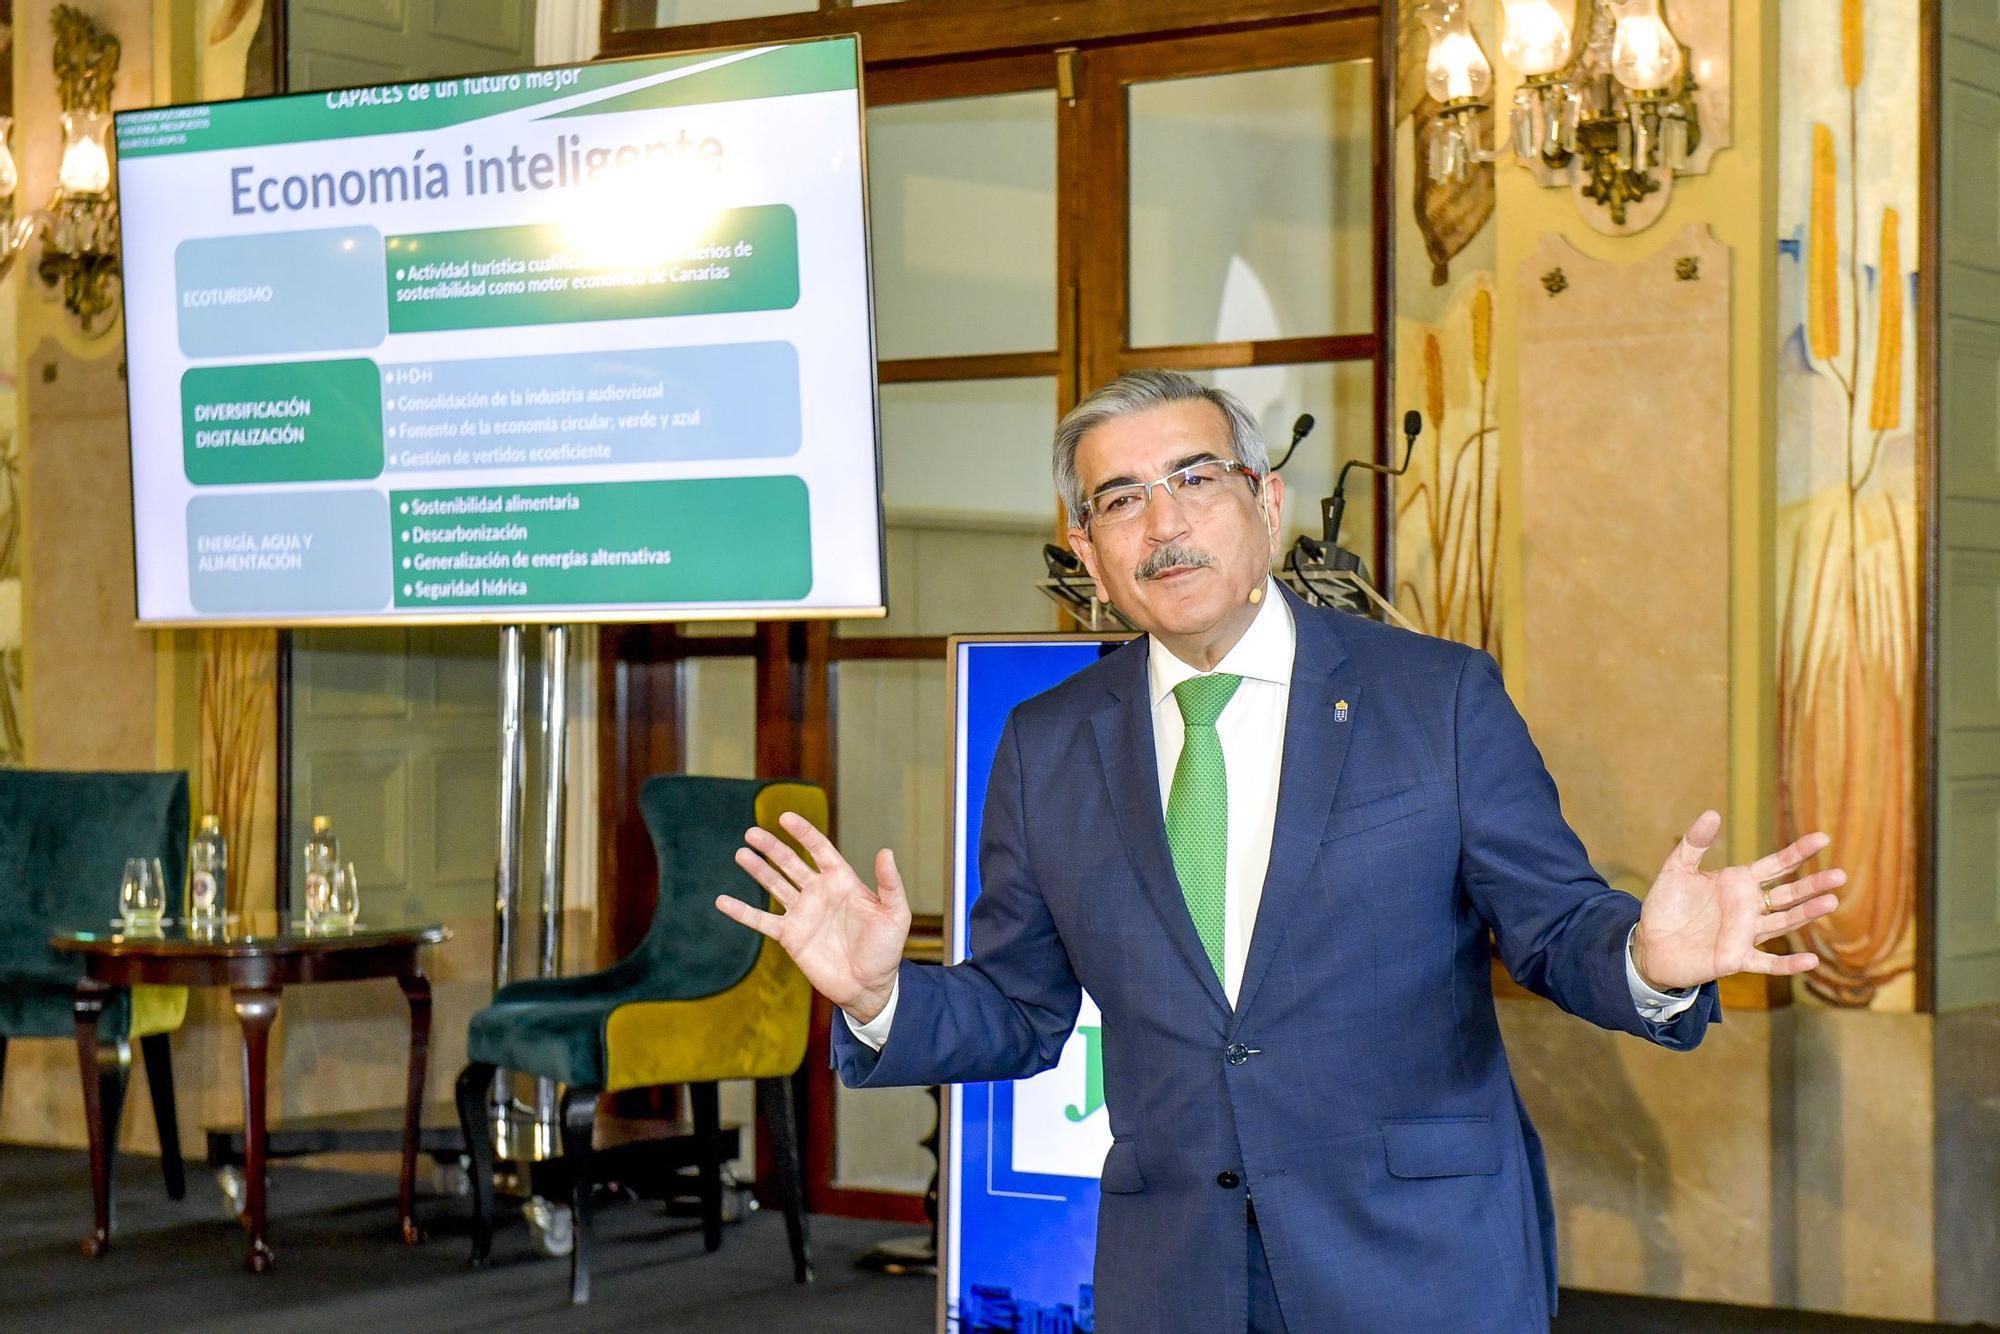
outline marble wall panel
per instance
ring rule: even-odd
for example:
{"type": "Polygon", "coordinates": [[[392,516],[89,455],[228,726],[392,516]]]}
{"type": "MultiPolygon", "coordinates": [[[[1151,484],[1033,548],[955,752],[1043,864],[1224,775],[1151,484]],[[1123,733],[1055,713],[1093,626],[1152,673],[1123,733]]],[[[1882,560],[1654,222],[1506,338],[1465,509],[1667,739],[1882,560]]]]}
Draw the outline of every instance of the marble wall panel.
{"type": "Polygon", "coordinates": [[[1810,1005],[1791,1009],[1796,1028],[1791,1138],[1779,1142],[1780,1159],[1789,1165],[1798,1233],[1796,1289],[1776,1294],[1784,1305],[1888,1318],[1931,1319],[1934,1308],[1932,1200],[1933,1118],[1931,1018],[1919,1015],[1860,1014],[1810,1005]]]}
{"type": "Polygon", "coordinates": [[[1673,1053],[1590,1027],[1539,1001],[1508,1001],[1499,1008],[1515,1078],[1545,1142],[1558,1216],[1562,1282],[1580,1288],[1904,1319],[1943,1317],[1947,1291],[1965,1319],[1991,1309],[1990,1247],[1981,1217],[2000,1174],[1993,1151],[1995,1115],[1975,1090],[1995,1088],[2000,1021],[1991,1014],[1954,1038],[1962,1053],[1955,1084],[1939,1074],[1938,1124],[1959,1128],[1949,1147],[1932,1133],[1931,1022],[1926,1016],[1868,1015],[1810,1007],[1734,1012],[1693,1053],[1673,1053]],[[1939,1189],[1936,1276],[1932,1271],[1931,1157],[1949,1152],[1963,1184],[1939,1189]]]}
{"type": "Polygon", "coordinates": [[[1670,845],[1706,807],[1722,808],[1728,797],[1730,263],[1728,252],[1703,225],[1694,225],[1633,264],[1590,259],[1555,234],[1546,236],[1518,267],[1522,571],[1527,670],[1515,687],[1564,797],[1565,813],[1609,880],[1637,892],[1649,885],[1670,845]]]}
{"type": "Polygon", "coordinates": [[[135,628],[129,467],[121,357],[79,358],[55,340],[44,340],[28,355],[24,397],[26,423],[20,496],[23,509],[23,639],[28,763],[50,768],[147,768],[153,765],[157,706],[154,635],[135,628]],[[85,688],[93,705],[86,709],[63,706],[85,688]]]}
{"type": "Polygon", "coordinates": [[[1772,1064],[1783,1050],[1789,1029],[1784,1012],[1746,1013],[1712,1029],[1700,1049],[1680,1054],[1586,1025],[1546,1003],[1525,1000],[1502,1003],[1501,1021],[1515,1078],[1545,1143],[1557,1211],[1561,1280],[1568,1287],[1764,1305],[1774,1298],[1773,1274],[1781,1268],[1774,1208],[1772,1064]]]}

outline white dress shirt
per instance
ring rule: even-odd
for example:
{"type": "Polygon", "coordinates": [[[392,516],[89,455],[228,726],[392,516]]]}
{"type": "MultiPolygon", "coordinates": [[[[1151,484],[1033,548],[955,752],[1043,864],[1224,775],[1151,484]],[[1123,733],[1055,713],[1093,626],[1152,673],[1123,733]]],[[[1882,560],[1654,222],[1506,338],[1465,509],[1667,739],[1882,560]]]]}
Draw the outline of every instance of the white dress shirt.
{"type": "MultiPolygon", "coordinates": [[[[1264,886],[1275,822],[1296,637],[1292,613],[1275,581],[1269,581],[1257,617],[1213,671],[1243,678],[1216,723],[1228,782],[1224,990],[1232,1006],[1236,1003],[1264,886]]],[[[1174,690],[1182,681],[1205,674],[1177,657],[1155,637],[1148,646],[1148,683],[1163,818],[1186,732],[1174,690]]],[[[1668,1022],[1693,1003],[1696,992],[1663,993],[1643,982],[1632,959],[1629,933],[1625,960],[1628,986],[1640,1015],[1653,1022],[1668,1022]]],[[[864,1025],[844,1015],[855,1037],[879,1051],[889,1035],[900,989],[877,1017],[864,1025]]]]}
{"type": "MultiPolygon", "coordinates": [[[[1213,670],[1238,676],[1241,682],[1216,722],[1228,783],[1225,895],[1224,991],[1232,1006],[1236,1002],[1265,881],[1275,822],[1296,637],[1292,613],[1274,584],[1267,584],[1265,597],[1250,627],[1213,670]]],[[[1163,818],[1186,735],[1175,689],[1182,682],[1204,674],[1154,640],[1149,644],[1148,683],[1163,818]]]]}

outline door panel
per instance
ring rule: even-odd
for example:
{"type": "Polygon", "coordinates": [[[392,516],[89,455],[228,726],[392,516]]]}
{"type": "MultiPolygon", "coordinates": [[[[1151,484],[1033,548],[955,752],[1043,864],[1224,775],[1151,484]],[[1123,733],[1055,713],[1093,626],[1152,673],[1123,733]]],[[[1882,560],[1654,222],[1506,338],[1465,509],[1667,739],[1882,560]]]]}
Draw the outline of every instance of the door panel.
{"type": "Polygon", "coordinates": [[[534,0],[290,0],[287,11],[288,77],[291,91],[450,76],[534,65],[534,0]]]}
{"type": "MultiPolygon", "coordinates": [[[[314,814],[330,816],[344,856],[355,864],[361,886],[361,916],[423,917],[447,923],[454,938],[431,952],[430,969],[437,992],[429,1084],[431,1100],[444,1100],[464,1054],[465,1020],[490,994],[498,750],[497,631],[477,627],[442,632],[418,629],[295,631],[293,652],[293,832],[285,856],[296,859],[314,814]]],[[[338,1080],[312,1078],[322,1042],[287,1040],[282,1049],[280,1106],[290,1116],[396,1105],[401,1096],[406,1007],[394,984],[296,988],[284,1000],[289,1035],[323,1024],[338,1025],[356,1039],[352,1064],[338,1080]]]]}
{"type": "Polygon", "coordinates": [[[1944,1012],[2000,1002],[2000,675],[1994,660],[2000,640],[2000,420],[1995,411],[2000,383],[2000,247],[2000,26],[1971,16],[1976,7],[1944,6],[1940,120],[1940,388],[1938,408],[1938,544],[1936,647],[1936,1007],[1944,1012]]]}

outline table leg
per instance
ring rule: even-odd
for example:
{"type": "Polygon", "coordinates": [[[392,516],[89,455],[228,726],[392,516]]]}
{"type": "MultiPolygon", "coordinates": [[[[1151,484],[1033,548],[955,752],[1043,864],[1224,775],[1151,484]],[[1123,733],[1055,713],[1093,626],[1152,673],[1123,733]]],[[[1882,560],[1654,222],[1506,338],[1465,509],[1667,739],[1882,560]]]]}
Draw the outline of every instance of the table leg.
{"type": "Polygon", "coordinates": [[[79,983],[73,1003],[74,1026],[84,1098],[95,1223],[92,1234],[83,1244],[84,1253],[95,1258],[104,1254],[109,1248],[111,1230],[110,1207],[110,1136],[107,1131],[105,1098],[100,1076],[98,1031],[101,1016],[111,990],[87,979],[79,983]]]}
{"type": "Polygon", "coordinates": [[[416,1245],[426,1238],[414,1218],[414,1180],[419,1143],[426,1076],[431,1013],[431,992],[427,977],[418,970],[399,976],[398,980],[410,1008],[410,1032],[408,1074],[399,1189],[402,1234],[405,1244],[416,1245]]]}
{"type": "Polygon", "coordinates": [[[280,992],[275,988],[231,988],[233,1007],[243,1030],[244,1057],[243,1064],[245,1112],[245,1218],[251,1235],[246,1265],[254,1273],[264,1273],[272,1268],[276,1259],[266,1240],[267,1061],[269,1033],[278,1012],[280,992]]]}

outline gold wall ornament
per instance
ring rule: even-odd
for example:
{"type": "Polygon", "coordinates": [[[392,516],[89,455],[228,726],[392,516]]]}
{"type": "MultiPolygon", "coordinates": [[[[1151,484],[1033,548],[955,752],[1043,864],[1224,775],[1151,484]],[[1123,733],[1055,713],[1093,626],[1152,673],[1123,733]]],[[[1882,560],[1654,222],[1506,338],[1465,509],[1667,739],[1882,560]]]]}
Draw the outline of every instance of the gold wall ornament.
{"type": "Polygon", "coordinates": [[[86,111],[100,114],[109,113],[112,89],[120,59],[121,48],[118,39],[103,30],[93,18],[70,5],[58,4],[52,12],[51,25],[55,35],[53,61],[58,83],[58,101],[65,112],[86,111]]]}
{"type": "Polygon", "coordinates": [[[64,138],[57,188],[31,225],[43,235],[43,249],[36,271],[44,286],[59,290],[65,308],[77,316],[85,333],[91,332],[98,318],[114,309],[120,270],[118,212],[109,146],[111,96],[121,52],[120,43],[87,14],[67,4],[58,4],[50,17],[55,39],[53,55],[64,138]]]}

